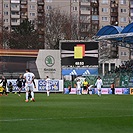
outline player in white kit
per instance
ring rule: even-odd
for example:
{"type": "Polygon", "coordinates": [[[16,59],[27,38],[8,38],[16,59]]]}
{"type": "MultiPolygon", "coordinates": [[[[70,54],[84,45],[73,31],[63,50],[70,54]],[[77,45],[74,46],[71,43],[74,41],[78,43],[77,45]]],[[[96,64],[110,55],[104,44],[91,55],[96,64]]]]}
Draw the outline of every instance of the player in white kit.
{"type": "Polygon", "coordinates": [[[24,78],[26,82],[25,82],[26,96],[26,100],[24,101],[28,102],[28,98],[29,90],[31,91],[31,96],[32,96],[31,100],[34,101],[35,101],[34,98],[34,94],[33,90],[34,86],[33,81],[35,77],[35,76],[32,72],[31,73],[29,69],[26,69],[26,72],[23,77],[24,77],[24,78]]]}
{"type": "Polygon", "coordinates": [[[101,88],[103,84],[102,80],[100,76],[98,76],[98,78],[95,84],[96,87],[97,85],[98,92],[98,96],[101,96],[101,88]]]}
{"type": "Polygon", "coordinates": [[[46,77],[46,81],[45,79],[46,83],[46,86],[47,96],[51,95],[50,94],[50,84],[51,80],[47,75],[46,77]]]}
{"type": "Polygon", "coordinates": [[[80,90],[81,92],[81,84],[82,84],[79,78],[76,84],[77,91],[77,95],[81,95],[80,90]]]}

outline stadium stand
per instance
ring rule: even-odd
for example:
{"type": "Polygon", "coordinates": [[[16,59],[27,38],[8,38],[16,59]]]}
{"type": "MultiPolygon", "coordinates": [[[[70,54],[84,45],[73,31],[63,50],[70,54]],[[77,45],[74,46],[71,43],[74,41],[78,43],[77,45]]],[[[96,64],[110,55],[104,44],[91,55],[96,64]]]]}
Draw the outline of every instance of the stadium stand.
{"type": "Polygon", "coordinates": [[[111,70],[111,72],[109,72],[104,76],[103,77],[103,82],[104,86],[102,87],[110,87],[111,83],[112,83],[114,82],[116,87],[133,87],[133,63],[131,61],[127,61],[128,62],[124,62],[126,63],[121,65],[121,66],[115,68],[115,70],[111,70]]]}

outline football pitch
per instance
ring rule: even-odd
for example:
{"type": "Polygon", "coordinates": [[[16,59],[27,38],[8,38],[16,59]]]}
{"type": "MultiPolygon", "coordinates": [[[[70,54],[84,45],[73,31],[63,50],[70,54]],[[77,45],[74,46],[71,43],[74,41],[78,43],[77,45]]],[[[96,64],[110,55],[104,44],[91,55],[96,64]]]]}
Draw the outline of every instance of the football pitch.
{"type": "Polygon", "coordinates": [[[133,133],[133,96],[129,95],[102,95],[100,98],[96,95],[67,95],[63,94],[53,93],[47,98],[46,93],[35,93],[35,102],[31,102],[25,103],[25,93],[23,93],[20,98],[17,94],[10,94],[7,96],[0,96],[0,133],[133,133]]]}

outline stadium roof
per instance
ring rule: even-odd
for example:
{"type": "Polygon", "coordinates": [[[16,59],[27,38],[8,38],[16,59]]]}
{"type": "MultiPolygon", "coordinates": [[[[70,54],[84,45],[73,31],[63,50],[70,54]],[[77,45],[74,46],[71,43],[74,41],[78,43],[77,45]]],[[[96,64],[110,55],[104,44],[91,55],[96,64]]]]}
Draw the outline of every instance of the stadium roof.
{"type": "Polygon", "coordinates": [[[108,25],[103,27],[97,32],[96,36],[110,35],[115,34],[119,34],[123,29],[122,28],[117,26],[108,25]]]}
{"type": "Polygon", "coordinates": [[[121,27],[108,25],[109,26],[105,26],[98,31],[95,37],[96,37],[96,40],[104,40],[102,39],[107,40],[111,40],[120,41],[126,43],[133,44],[133,22],[129,24],[123,29],[121,27]]]}
{"type": "Polygon", "coordinates": [[[128,33],[133,32],[133,22],[129,24],[122,30],[121,34],[122,33],[128,33]]]}

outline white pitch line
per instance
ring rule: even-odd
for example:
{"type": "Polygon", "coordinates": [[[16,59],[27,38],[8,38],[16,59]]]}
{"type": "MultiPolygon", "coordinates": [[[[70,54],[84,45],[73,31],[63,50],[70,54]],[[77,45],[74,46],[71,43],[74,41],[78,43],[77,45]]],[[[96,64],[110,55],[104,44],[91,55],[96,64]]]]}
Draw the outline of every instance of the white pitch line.
{"type": "Polygon", "coordinates": [[[100,118],[109,117],[107,118],[114,117],[118,117],[116,118],[125,117],[133,117],[133,115],[121,115],[119,116],[96,116],[82,117],[69,117],[55,118],[46,118],[40,119],[42,118],[36,119],[32,118],[26,119],[27,118],[21,119],[10,119],[0,120],[0,122],[10,122],[23,121],[36,121],[41,120],[39,121],[46,120],[53,120],[66,119],[79,119],[90,118],[94,118],[99,117],[100,118]]]}

